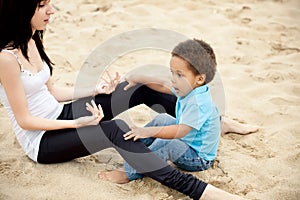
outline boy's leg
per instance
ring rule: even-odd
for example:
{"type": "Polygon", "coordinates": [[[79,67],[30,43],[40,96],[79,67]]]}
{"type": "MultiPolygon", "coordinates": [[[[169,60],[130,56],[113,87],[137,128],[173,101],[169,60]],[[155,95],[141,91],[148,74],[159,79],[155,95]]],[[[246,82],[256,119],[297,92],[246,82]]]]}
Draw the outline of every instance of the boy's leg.
{"type": "MultiPolygon", "coordinates": [[[[163,114],[159,114],[155,117],[150,122],[145,125],[145,127],[163,126],[173,125],[176,124],[176,120],[175,118],[171,116],[166,113],[161,113],[163,114]]],[[[142,141],[146,146],[150,146],[153,142],[156,139],[154,138],[143,138],[139,140],[142,141]]]]}
{"type": "Polygon", "coordinates": [[[169,140],[157,138],[148,148],[152,151],[159,157],[165,161],[169,160],[180,168],[187,171],[200,171],[207,170],[213,163],[213,161],[207,161],[201,158],[197,153],[195,153],[197,152],[184,142],[178,139],[171,139],[169,140]]]}
{"type": "Polygon", "coordinates": [[[221,120],[221,133],[223,134],[230,133],[234,133],[242,135],[244,135],[256,132],[260,129],[258,128],[260,127],[246,124],[243,124],[237,121],[231,119],[227,117],[223,117],[222,115],[221,120]]]}
{"type": "Polygon", "coordinates": [[[167,126],[176,124],[176,119],[172,116],[166,113],[161,113],[163,114],[158,114],[155,118],[145,125],[145,127],[162,126],[167,126]]]}
{"type": "MultiPolygon", "coordinates": [[[[144,126],[147,127],[160,126],[164,126],[171,125],[176,123],[175,118],[165,113],[157,115],[153,120],[152,120],[147,124],[144,126]]],[[[115,182],[122,183],[123,183],[134,180],[139,179],[143,177],[143,175],[139,173],[125,161],[124,164],[124,170],[126,174],[127,178],[123,176],[119,177],[121,178],[117,180],[115,175],[115,182]]],[[[141,141],[152,150],[151,147],[152,143],[156,140],[158,140],[155,138],[144,138],[139,140],[141,141]]],[[[161,155],[155,154],[159,156],[158,157],[162,158],[161,155]]],[[[163,160],[167,161],[164,159],[163,159],[163,160]]],[[[115,172],[118,173],[120,172],[115,172]]]]}

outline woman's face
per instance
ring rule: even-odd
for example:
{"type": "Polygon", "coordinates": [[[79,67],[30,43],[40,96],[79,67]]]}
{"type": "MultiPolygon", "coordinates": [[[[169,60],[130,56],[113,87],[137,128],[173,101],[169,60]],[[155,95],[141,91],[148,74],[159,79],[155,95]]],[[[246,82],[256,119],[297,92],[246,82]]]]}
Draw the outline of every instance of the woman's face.
{"type": "Polygon", "coordinates": [[[31,25],[34,33],[37,30],[45,30],[48,23],[51,15],[54,14],[54,10],[50,4],[50,0],[42,0],[38,5],[33,16],[31,20],[31,25]]]}

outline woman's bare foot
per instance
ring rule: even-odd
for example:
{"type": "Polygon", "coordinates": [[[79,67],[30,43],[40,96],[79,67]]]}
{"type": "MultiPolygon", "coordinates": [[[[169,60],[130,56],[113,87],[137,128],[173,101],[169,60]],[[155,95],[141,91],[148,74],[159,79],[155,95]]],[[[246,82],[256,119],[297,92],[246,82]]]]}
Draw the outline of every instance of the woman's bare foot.
{"type": "Polygon", "coordinates": [[[221,129],[221,133],[223,134],[230,133],[234,133],[244,135],[256,132],[260,129],[256,126],[245,124],[243,124],[237,121],[230,119],[226,117],[222,117],[221,124],[222,125],[221,129]]]}
{"type": "Polygon", "coordinates": [[[225,191],[215,187],[209,184],[208,184],[201,197],[200,200],[243,200],[244,198],[238,196],[233,194],[231,194],[225,191]]]}
{"type": "Polygon", "coordinates": [[[126,174],[123,169],[117,169],[119,170],[109,171],[104,171],[98,172],[98,177],[103,180],[109,181],[115,183],[121,184],[128,183],[129,181],[126,175],[126,174]]]}

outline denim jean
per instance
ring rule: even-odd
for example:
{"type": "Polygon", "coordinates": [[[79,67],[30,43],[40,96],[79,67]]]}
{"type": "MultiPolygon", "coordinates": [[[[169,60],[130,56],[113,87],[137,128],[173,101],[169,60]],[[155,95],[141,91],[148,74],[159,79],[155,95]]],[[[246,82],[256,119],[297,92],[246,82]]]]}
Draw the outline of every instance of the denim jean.
{"type": "MultiPolygon", "coordinates": [[[[170,161],[180,168],[187,171],[202,171],[208,169],[213,163],[213,161],[207,161],[199,157],[195,150],[187,144],[179,139],[170,139],[150,138],[140,139],[145,145],[159,157],[165,161],[169,160],[170,161]]],[[[163,126],[174,125],[176,122],[175,118],[169,115],[164,113],[165,114],[160,114],[156,116],[153,120],[146,125],[146,127],[155,126],[163,126]]],[[[126,162],[124,164],[124,169],[129,180],[133,180],[138,179],[143,177],[143,175],[139,173],[126,162]]]]}

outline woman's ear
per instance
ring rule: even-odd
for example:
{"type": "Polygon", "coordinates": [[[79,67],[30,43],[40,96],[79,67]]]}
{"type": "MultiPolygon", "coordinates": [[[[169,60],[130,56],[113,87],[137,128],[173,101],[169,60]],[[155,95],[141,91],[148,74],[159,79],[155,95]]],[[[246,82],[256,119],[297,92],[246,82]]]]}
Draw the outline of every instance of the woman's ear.
{"type": "Polygon", "coordinates": [[[204,74],[199,74],[198,76],[197,74],[196,80],[196,84],[200,86],[203,85],[204,85],[206,79],[206,75],[204,74]]]}

